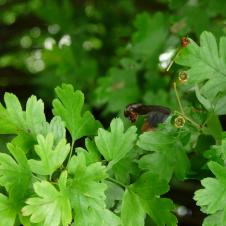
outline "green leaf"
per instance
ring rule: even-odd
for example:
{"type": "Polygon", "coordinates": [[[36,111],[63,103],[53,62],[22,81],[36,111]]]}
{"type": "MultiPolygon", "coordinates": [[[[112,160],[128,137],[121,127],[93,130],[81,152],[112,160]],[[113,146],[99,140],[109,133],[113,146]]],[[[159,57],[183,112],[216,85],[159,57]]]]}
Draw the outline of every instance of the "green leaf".
{"type": "Polygon", "coordinates": [[[201,183],[204,187],[204,188],[197,191],[195,193],[194,199],[196,200],[197,204],[198,205],[202,207],[202,211],[209,214],[213,214],[217,212],[218,211],[223,210],[225,209],[226,195],[226,168],[222,166],[215,162],[209,162],[208,165],[210,169],[216,177],[217,178],[206,178],[201,181],[201,183]]]}
{"type": "Polygon", "coordinates": [[[204,220],[202,225],[205,226],[224,226],[226,222],[226,212],[225,214],[226,209],[223,210],[225,211],[219,211],[214,214],[207,216],[204,220]]]}
{"type": "Polygon", "coordinates": [[[201,95],[200,92],[198,85],[197,87],[196,85],[195,90],[196,96],[199,101],[206,109],[206,110],[211,111],[213,108],[211,105],[210,101],[206,98],[201,95]]]}
{"type": "Polygon", "coordinates": [[[209,32],[206,31],[201,34],[200,39],[200,46],[191,40],[187,47],[183,49],[176,59],[176,63],[190,68],[187,72],[189,77],[187,83],[194,87],[198,84],[200,87],[200,93],[198,96],[198,98],[205,107],[209,107],[209,102],[208,104],[204,102],[204,98],[209,100],[211,104],[214,108],[216,113],[221,113],[215,108],[218,103],[218,95],[221,93],[226,94],[226,68],[225,51],[224,47],[226,42],[226,38],[224,37],[220,39],[219,49],[215,37],[209,32]],[[202,100],[199,96],[203,96],[202,100]]]}
{"type": "Polygon", "coordinates": [[[78,148],[76,148],[76,153],[78,153],[83,152],[85,156],[87,165],[88,165],[95,162],[101,161],[101,156],[97,149],[97,148],[94,141],[89,139],[90,138],[86,138],[85,141],[85,145],[87,150],[84,149],[80,147],[78,148]]]}
{"type": "Polygon", "coordinates": [[[141,198],[146,200],[151,199],[156,196],[162,195],[162,194],[166,193],[169,189],[169,187],[166,180],[164,180],[160,179],[158,175],[151,172],[145,172],[147,173],[143,173],[139,178],[132,186],[133,191],[141,197],[141,198]]]}
{"type": "Polygon", "coordinates": [[[48,133],[52,133],[54,136],[54,140],[56,143],[60,141],[62,139],[66,138],[66,132],[64,123],[60,117],[58,116],[54,116],[50,122],[51,123],[45,123],[43,126],[43,128],[42,135],[46,136],[48,133]]]}
{"type": "Polygon", "coordinates": [[[11,134],[15,133],[16,130],[17,132],[17,128],[10,118],[6,110],[2,105],[0,102],[0,122],[1,126],[0,130],[0,134],[11,134]]]}
{"type": "Polygon", "coordinates": [[[101,128],[98,131],[98,136],[95,137],[95,142],[99,151],[104,157],[107,161],[110,161],[110,166],[112,166],[124,157],[128,152],[132,150],[135,141],[137,136],[136,133],[136,127],[134,126],[130,127],[127,131],[124,132],[124,127],[123,123],[121,119],[117,118],[118,119],[113,119],[110,125],[111,132],[105,130],[101,128]]]}
{"type": "Polygon", "coordinates": [[[90,207],[88,208],[84,206],[82,210],[78,208],[76,222],[72,226],[115,226],[119,226],[121,225],[120,218],[116,215],[114,214],[110,211],[106,209],[99,208],[92,208],[90,207]]]}
{"type": "Polygon", "coordinates": [[[50,183],[46,181],[36,182],[34,184],[34,190],[37,196],[30,198],[26,201],[26,206],[22,208],[22,212],[25,217],[31,215],[30,220],[31,222],[36,223],[42,222],[44,226],[60,226],[58,225],[68,226],[72,221],[70,201],[68,196],[66,186],[67,174],[65,170],[61,175],[58,182],[59,190],[58,190],[50,183]]]}
{"type": "Polygon", "coordinates": [[[99,78],[98,81],[98,86],[96,90],[95,91],[96,103],[97,105],[101,105],[105,104],[106,105],[104,114],[105,113],[114,112],[121,112],[128,103],[138,102],[140,94],[138,87],[136,75],[136,71],[130,68],[130,69],[119,68],[113,67],[108,71],[107,76],[99,78]]]}
{"type": "Polygon", "coordinates": [[[142,202],[146,211],[156,224],[156,225],[161,226],[176,226],[177,224],[177,219],[175,215],[171,213],[174,208],[173,202],[169,199],[165,198],[158,199],[160,198],[153,198],[153,199],[146,201],[148,200],[142,200],[142,202]]]}
{"type": "Polygon", "coordinates": [[[5,93],[4,98],[8,115],[9,119],[10,117],[11,122],[17,126],[17,128],[24,129],[26,128],[25,121],[25,116],[20,103],[17,97],[13,94],[9,93],[5,93]]]}
{"type": "Polygon", "coordinates": [[[114,165],[113,164],[112,170],[115,178],[119,181],[124,184],[129,184],[132,176],[132,178],[135,176],[139,175],[140,170],[136,161],[137,156],[138,156],[136,151],[133,147],[132,151],[128,152],[125,156],[124,158],[123,158],[114,165]]]}
{"type": "Polygon", "coordinates": [[[27,153],[32,150],[33,150],[34,145],[36,144],[36,140],[27,133],[23,132],[19,133],[11,142],[14,146],[16,146],[20,148],[26,153],[27,153]]]}
{"type": "MultiPolygon", "coordinates": [[[[106,184],[99,182],[104,180],[107,176],[106,174],[106,170],[104,166],[102,166],[100,162],[90,164],[87,167],[85,157],[83,153],[81,153],[77,156],[73,156],[70,161],[68,165],[68,171],[71,176],[72,174],[72,179],[69,179],[69,183],[71,187],[71,192],[75,195],[71,195],[72,200],[72,204],[76,206],[80,204],[77,201],[77,197],[78,199],[80,195],[84,199],[89,199],[97,202],[104,206],[104,196],[105,198],[104,192],[107,188],[106,184]]],[[[85,203],[83,203],[87,205],[89,202],[85,203]]]]}
{"type": "Polygon", "coordinates": [[[124,193],[121,212],[121,217],[123,225],[124,226],[144,226],[144,222],[145,212],[143,208],[142,204],[140,201],[139,196],[129,189],[126,189],[125,193],[124,193]]]}
{"type": "Polygon", "coordinates": [[[215,145],[214,147],[214,151],[220,154],[221,155],[221,159],[224,161],[226,161],[226,138],[225,138],[221,140],[221,144],[219,145],[215,145]]]}
{"type": "Polygon", "coordinates": [[[159,196],[165,193],[169,190],[169,187],[166,180],[160,179],[158,175],[150,172],[145,172],[147,173],[142,174],[138,180],[134,184],[130,185],[128,189],[125,192],[122,203],[122,213],[121,217],[122,219],[123,225],[127,226],[128,225],[133,226],[140,225],[144,225],[144,220],[145,214],[148,214],[152,219],[158,226],[177,226],[177,218],[170,212],[173,210],[174,206],[172,201],[168,199],[163,198],[159,198],[159,196]]]}
{"type": "Polygon", "coordinates": [[[62,165],[68,154],[70,149],[70,145],[66,144],[66,140],[62,138],[56,146],[55,148],[54,143],[54,139],[53,134],[50,133],[45,137],[41,135],[38,135],[37,138],[38,143],[35,147],[35,151],[40,158],[40,160],[34,160],[32,159],[28,161],[30,167],[32,171],[33,172],[40,175],[52,175],[53,172],[62,165]]]}
{"type": "Polygon", "coordinates": [[[14,208],[14,205],[7,197],[0,193],[0,218],[1,218],[0,222],[0,226],[14,226],[14,223],[16,218],[17,212],[14,208]]]}
{"type": "Polygon", "coordinates": [[[1,125],[2,125],[0,130],[1,132],[1,134],[8,133],[15,133],[21,130],[25,129],[26,126],[24,112],[23,114],[22,108],[18,99],[15,95],[9,93],[5,93],[4,98],[4,99],[6,106],[6,110],[1,104],[0,107],[0,111],[1,111],[0,115],[1,125]]]}
{"type": "Polygon", "coordinates": [[[215,138],[217,144],[221,143],[222,137],[222,133],[223,131],[221,123],[218,116],[215,113],[211,112],[210,112],[208,116],[207,127],[207,132],[215,138]]]}
{"type": "Polygon", "coordinates": [[[170,179],[173,173],[174,173],[177,178],[180,179],[186,178],[185,177],[189,167],[189,160],[186,154],[185,149],[179,140],[172,134],[166,131],[157,131],[152,131],[144,133],[140,136],[137,145],[144,150],[151,151],[151,153],[143,156],[139,162],[140,168],[145,169],[157,174],[161,177],[167,180],[171,180],[170,179]]]}
{"type": "Polygon", "coordinates": [[[100,123],[94,119],[93,115],[88,111],[82,113],[82,109],[84,104],[84,96],[82,92],[78,90],[74,91],[73,87],[70,85],[63,84],[62,87],[58,87],[55,89],[58,99],[54,99],[53,104],[54,109],[53,110],[54,115],[59,115],[65,123],[66,127],[69,131],[71,135],[71,136],[74,141],[84,136],[95,135],[98,127],[100,127],[100,123]]]}
{"type": "Polygon", "coordinates": [[[26,109],[24,112],[18,99],[14,94],[7,93],[4,95],[5,105],[6,103],[6,108],[4,108],[0,103],[0,122],[2,126],[1,125],[0,132],[2,134],[17,134],[26,133],[34,139],[35,139],[37,134],[43,133],[43,127],[44,129],[47,123],[45,118],[43,101],[39,99],[38,101],[35,96],[31,96],[28,100],[26,104],[26,109]]]}
{"type": "Polygon", "coordinates": [[[168,179],[168,180],[172,177],[173,169],[172,164],[161,164],[163,163],[167,163],[168,159],[168,156],[160,153],[156,152],[157,153],[147,154],[143,156],[139,159],[139,165],[140,169],[147,171],[150,170],[153,172],[157,173],[164,179],[168,179]]]}
{"type": "Polygon", "coordinates": [[[106,204],[108,208],[112,208],[115,207],[117,201],[121,201],[122,199],[122,195],[123,197],[124,190],[123,188],[119,186],[115,183],[109,181],[105,181],[107,185],[107,189],[105,193],[106,195],[106,204]]]}
{"type": "Polygon", "coordinates": [[[75,224],[73,225],[80,226],[117,226],[121,224],[119,218],[110,211],[106,209],[105,202],[105,192],[107,185],[102,181],[107,177],[106,172],[106,168],[100,164],[100,162],[89,164],[87,167],[85,156],[82,152],[77,156],[73,156],[69,163],[68,167],[68,171],[72,178],[68,180],[68,184],[70,191],[70,198],[73,208],[75,212],[75,224]]]}
{"type": "Polygon", "coordinates": [[[28,100],[26,104],[26,113],[25,111],[26,125],[27,129],[31,132],[34,137],[42,131],[42,127],[46,120],[44,112],[44,104],[42,100],[36,100],[38,99],[34,96],[31,96],[28,100]]]}
{"type": "Polygon", "coordinates": [[[151,17],[148,13],[142,13],[137,16],[134,24],[137,30],[133,36],[133,44],[132,51],[136,58],[142,57],[143,58],[149,62],[150,62],[150,58],[156,60],[158,56],[157,56],[163,47],[165,43],[166,37],[168,32],[167,29],[167,23],[165,18],[163,14],[161,13],[157,13],[151,17]],[[152,44],[155,43],[154,45],[152,44]]]}
{"type": "Polygon", "coordinates": [[[0,194],[0,216],[1,220],[0,222],[0,226],[7,225],[14,225],[15,217],[19,214],[22,207],[29,193],[31,185],[31,172],[25,155],[23,151],[19,147],[12,145],[14,144],[8,143],[7,147],[12,155],[13,159],[10,155],[2,153],[0,155],[0,186],[4,186],[10,197],[3,196],[5,195],[0,194]]]}
{"type": "Polygon", "coordinates": [[[1,153],[0,156],[0,184],[5,187],[9,194],[11,199],[16,203],[13,204],[19,208],[23,204],[24,199],[27,197],[27,193],[29,189],[31,181],[31,171],[28,164],[24,151],[17,147],[12,144],[8,144],[7,146],[11,154],[13,155],[14,159],[9,155],[7,154],[1,153]]]}

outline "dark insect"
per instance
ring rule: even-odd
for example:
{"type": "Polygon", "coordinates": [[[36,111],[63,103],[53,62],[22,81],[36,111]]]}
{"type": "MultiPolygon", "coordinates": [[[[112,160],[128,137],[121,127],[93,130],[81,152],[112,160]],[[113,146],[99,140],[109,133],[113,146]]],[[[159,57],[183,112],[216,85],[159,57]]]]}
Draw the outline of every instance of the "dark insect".
{"type": "Polygon", "coordinates": [[[146,119],[143,124],[141,130],[143,132],[151,130],[157,127],[159,123],[163,123],[171,113],[170,109],[166,107],[155,105],[146,105],[139,103],[134,103],[136,104],[131,104],[127,106],[124,112],[125,117],[129,118],[129,119],[132,123],[136,122],[137,119],[139,115],[141,115],[145,116],[146,119]]]}
{"type": "Polygon", "coordinates": [[[190,40],[186,37],[182,37],[181,40],[181,45],[182,47],[186,47],[190,42],[190,40]]]}

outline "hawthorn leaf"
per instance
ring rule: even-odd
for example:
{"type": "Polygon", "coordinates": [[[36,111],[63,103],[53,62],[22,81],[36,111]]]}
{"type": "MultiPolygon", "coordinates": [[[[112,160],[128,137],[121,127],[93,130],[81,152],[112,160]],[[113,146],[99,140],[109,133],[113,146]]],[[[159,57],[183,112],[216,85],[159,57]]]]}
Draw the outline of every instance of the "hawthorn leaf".
{"type": "Polygon", "coordinates": [[[27,196],[27,193],[29,189],[31,181],[31,171],[28,164],[25,154],[19,147],[13,146],[15,145],[8,143],[7,147],[12,155],[13,159],[9,154],[0,153],[0,184],[5,187],[9,194],[11,199],[14,200],[14,205],[15,205],[19,208],[23,203],[27,196]]]}
{"type": "Polygon", "coordinates": [[[84,103],[84,96],[82,92],[78,90],[74,91],[74,89],[71,85],[63,84],[62,87],[57,87],[55,90],[58,98],[53,100],[53,111],[54,115],[56,115],[60,116],[65,123],[66,127],[69,131],[71,135],[71,136],[74,141],[84,136],[95,135],[98,127],[100,127],[100,123],[94,119],[93,115],[88,111],[83,112],[82,114],[82,110],[84,103]]]}
{"type": "MultiPolygon", "coordinates": [[[[66,137],[66,132],[65,128],[64,123],[59,116],[55,116],[51,121],[50,123],[46,122],[42,124],[40,134],[44,135],[42,136],[47,136],[48,133],[52,133],[54,136],[54,144],[56,144],[62,139],[66,137]]],[[[18,133],[16,137],[11,141],[14,145],[18,146],[26,153],[27,153],[32,150],[33,150],[34,146],[37,142],[38,141],[28,133],[27,133],[23,131],[19,133],[18,133]]]]}
{"type": "Polygon", "coordinates": [[[61,173],[58,183],[59,190],[56,189],[50,182],[44,181],[39,182],[35,182],[33,187],[36,194],[36,197],[29,198],[26,202],[27,205],[22,208],[22,214],[25,216],[30,216],[30,221],[33,223],[37,223],[42,222],[44,226],[58,226],[60,225],[67,226],[71,223],[72,219],[70,202],[67,191],[66,184],[67,179],[67,175],[66,171],[61,173]]]}
{"type": "Polygon", "coordinates": [[[207,99],[215,109],[215,113],[221,114],[226,112],[220,112],[214,107],[218,104],[219,94],[222,93],[225,95],[226,91],[226,67],[225,52],[226,38],[224,37],[221,38],[219,48],[215,38],[212,33],[206,31],[201,34],[200,39],[200,46],[190,39],[190,43],[180,53],[176,58],[176,63],[188,67],[187,73],[189,77],[187,84],[194,87],[199,85],[200,89],[199,95],[197,96],[201,103],[207,105],[208,108],[210,104],[205,103],[204,99],[207,99]],[[202,99],[199,98],[203,95],[202,99]]]}
{"type": "Polygon", "coordinates": [[[98,85],[95,91],[95,101],[96,105],[101,105],[105,104],[106,106],[104,112],[104,113],[115,112],[120,112],[129,103],[133,103],[138,101],[139,100],[140,92],[137,84],[136,71],[135,69],[129,68],[131,69],[125,68],[119,68],[113,67],[107,72],[107,76],[98,78],[98,85]]]}
{"type": "MultiPolygon", "coordinates": [[[[75,205],[75,206],[79,204],[78,199],[80,195],[83,199],[91,200],[89,202],[99,203],[100,206],[104,206],[104,202],[105,196],[104,192],[107,188],[107,186],[103,181],[107,176],[106,171],[106,167],[102,166],[100,162],[93,163],[87,166],[85,156],[82,152],[77,156],[73,156],[70,161],[68,165],[68,172],[72,177],[73,178],[69,178],[69,182],[71,190],[72,195],[71,196],[72,206],[75,205]]],[[[83,203],[88,205],[88,200],[87,203],[83,203]]]]}
{"type": "Polygon", "coordinates": [[[5,93],[4,98],[8,115],[12,123],[16,125],[17,127],[18,128],[25,129],[26,127],[25,119],[25,115],[23,111],[20,103],[17,97],[13,94],[9,93],[5,93]]]}
{"type": "MultiPolygon", "coordinates": [[[[222,165],[223,165],[226,160],[226,138],[224,138],[220,141],[222,142],[218,145],[213,145],[208,149],[210,150],[205,150],[205,152],[203,154],[204,157],[210,161],[213,161],[218,163],[222,165]]],[[[206,143],[205,139],[204,142],[206,143]]]]}
{"type": "Polygon", "coordinates": [[[226,161],[226,138],[223,138],[221,141],[221,145],[217,145],[213,146],[218,150],[214,150],[220,154],[223,161],[226,161]]]}
{"type": "Polygon", "coordinates": [[[30,218],[29,216],[23,216],[21,212],[19,215],[19,218],[21,225],[26,226],[43,226],[42,222],[40,223],[31,223],[30,218]]]}
{"type": "Polygon", "coordinates": [[[152,219],[158,226],[168,226],[177,225],[177,220],[176,216],[171,213],[174,207],[173,203],[171,200],[163,198],[156,198],[165,193],[169,190],[169,187],[167,181],[160,178],[157,174],[153,174],[152,172],[145,172],[147,173],[143,173],[135,183],[131,185],[131,188],[139,197],[144,210],[152,219]]]}
{"type": "Polygon", "coordinates": [[[1,103],[0,104],[0,126],[1,124],[0,130],[0,134],[11,134],[16,133],[17,129],[16,125],[12,121],[10,118],[10,117],[7,112],[7,110],[3,107],[1,103]]]}
{"type": "Polygon", "coordinates": [[[76,221],[72,226],[115,226],[121,226],[120,218],[112,212],[107,209],[100,208],[96,207],[94,208],[88,207],[88,208],[84,206],[82,210],[80,209],[78,209],[77,214],[77,219],[76,217],[76,213],[75,216],[76,221]]]}
{"type": "Polygon", "coordinates": [[[49,125],[46,121],[44,110],[44,103],[40,98],[38,101],[36,96],[32,96],[27,100],[26,107],[25,111],[23,111],[20,103],[17,97],[13,94],[9,93],[5,93],[4,98],[6,109],[0,103],[0,122],[1,126],[0,130],[0,134],[26,134],[35,140],[38,134],[44,134],[46,129],[49,125]]]}
{"type": "Polygon", "coordinates": [[[33,150],[33,148],[36,143],[36,142],[28,133],[22,132],[20,133],[13,139],[12,139],[11,143],[15,146],[19,147],[20,148],[26,153],[27,153],[31,150],[33,150]]]}
{"type": "Polygon", "coordinates": [[[107,185],[107,189],[105,193],[106,195],[106,204],[108,208],[113,208],[116,204],[117,201],[121,201],[122,199],[122,197],[124,193],[124,189],[115,183],[111,182],[106,180],[105,182],[107,185]]]}
{"type": "Polygon", "coordinates": [[[65,124],[59,116],[54,116],[50,122],[51,123],[44,123],[42,129],[42,133],[40,133],[44,136],[47,136],[48,133],[52,133],[54,136],[54,143],[57,143],[62,139],[66,138],[66,133],[65,124]]]}
{"type": "Polygon", "coordinates": [[[226,223],[226,209],[222,210],[224,211],[219,211],[214,214],[207,216],[204,220],[202,225],[205,226],[224,226],[226,223]]]}
{"type": "Polygon", "coordinates": [[[35,159],[28,160],[29,165],[32,171],[33,172],[40,175],[52,175],[53,172],[62,165],[68,154],[70,149],[70,145],[66,144],[66,140],[65,139],[61,139],[58,144],[54,147],[54,138],[53,134],[49,133],[46,137],[39,135],[37,137],[38,144],[36,145],[35,146],[35,151],[40,158],[40,160],[33,160],[35,159]]]}
{"type": "Polygon", "coordinates": [[[9,200],[9,198],[4,195],[0,193],[0,222],[0,226],[14,226],[14,223],[17,215],[17,211],[18,210],[14,209],[14,204],[13,202],[9,200]]]}
{"type": "Polygon", "coordinates": [[[194,199],[197,203],[197,205],[201,207],[203,212],[207,213],[208,214],[213,214],[217,212],[218,211],[224,210],[225,212],[226,192],[226,168],[215,162],[212,161],[208,163],[208,166],[212,172],[216,177],[217,178],[204,178],[201,182],[204,188],[199,190],[195,192],[194,199]]]}
{"type": "Polygon", "coordinates": [[[1,126],[0,131],[1,134],[10,133],[16,133],[22,130],[25,130],[26,127],[25,116],[19,101],[17,97],[13,94],[9,93],[5,93],[4,98],[4,99],[6,107],[5,109],[1,104],[0,107],[0,118],[1,126]]]}
{"type": "Polygon", "coordinates": [[[56,116],[50,121],[49,126],[48,133],[51,133],[51,131],[54,135],[55,140],[57,141],[61,140],[61,139],[66,137],[66,132],[64,123],[60,117],[56,116]]]}
{"type": "Polygon", "coordinates": [[[122,214],[121,214],[123,225],[127,226],[128,221],[130,226],[140,225],[144,225],[144,217],[147,213],[158,226],[177,226],[177,220],[176,216],[171,213],[174,207],[173,203],[170,199],[160,198],[160,194],[161,195],[165,193],[170,189],[166,180],[162,180],[158,175],[151,172],[147,172],[142,174],[135,183],[129,186],[125,193],[123,197],[122,206],[122,214]]]}
{"type": "Polygon", "coordinates": [[[195,90],[196,96],[199,101],[206,109],[206,110],[211,111],[212,111],[213,108],[209,100],[201,95],[200,92],[199,88],[196,84],[195,90]]]}
{"type": "Polygon", "coordinates": [[[166,198],[153,198],[149,200],[146,200],[142,199],[142,201],[144,208],[147,213],[158,226],[177,226],[177,220],[176,216],[171,212],[174,210],[174,205],[172,201],[170,199],[166,198]]]}
{"type": "Polygon", "coordinates": [[[180,179],[184,179],[188,170],[189,166],[189,160],[186,154],[185,149],[182,144],[174,135],[167,132],[162,131],[152,131],[141,134],[137,143],[138,146],[143,149],[151,152],[152,153],[143,156],[139,161],[140,168],[144,168],[157,174],[161,177],[169,181],[173,173],[176,177],[176,178],[180,179]],[[148,166],[148,162],[150,162],[149,168],[148,166]]]}
{"type": "Polygon", "coordinates": [[[142,13],[137,16],[135,21],[134,24],[137,30],[134,34],[133,37],[133,42],[132,51],[136,58],[141,57],[151,63],[150,59],[156,60],[155,59],[160,52],[165,42],[167,34],[167,21],[164,16],[163,13],[157,13],[152,16],[151,16],[147,13],[142,13]],[[155,43],[155,45],[152,44],[155,43]]]}
{"type": "Polygon", "coordinates": [[[147,200],[152,198],[156,196],[159,196],[165,193],[169,190],[169,187],[166,180],[161,179],[157,174],[153,174],[152,172],[145,172],[140,176],[132,186],[133,191],[137,194],[143,199],[147,200]]]}
{"type": "Polygon", "coordinates": [[[119,181],[124,184],[129,184],[130,182],[131,176],[135,176],[139,175],[139,168],[137,163],[136,162],[137,153],[136,153],[134,149],[133,150],[129,152],[120,160],[112,167],[112,169],[115,179],[119,181]]]}
{"type": "Polygon", "coordinates": [[[41,99],[37,100],[38,99],[34,96],[31,96],[28,100],[26,104],[25,118],[26,120],[26,127],[35,138],[36,136],[36,135],[42,132],[43,123],[44,125],[46,121],[46,120],[44,112],[44,104],[42,100],[41,99]]]}
{"type": "Polygon", "coordinates": [[[135,126],[131,126],[127,131],[124,131],[124,126],[122,120],[119,118],[117,118],[112,120],[110,127],[111,131],[110,132],[101,128],[98,131],[98,136],[95,137],[95,142],[99,151],[104,157],[106,160],[110,162],[110,166],[112,166],[115,164],[125,156],[128,152],[132,150],[135,141],[137,136],[136,133],[136,128],[135,126]]]}
{"type": "Polygon", "coordinates": [[[141,202],[138,195],[134,193],[131,189],[126,189],[126,190],[123,197],[122,206],[121,212],[122,226],[144,226],[145,211],[144,210],[141,202]]]}
{"type": "Polygon", "coordinates": [[[154,152],[156,153],[147,154],[143,156],[139,159],[139,168],[146,171],[150,170],[155,173],[160,174],[158,175],[164,179],[169,179],[171,178],[173,173],[173,169],[171,164],[159,164],[162,163],[166,163],[168,160],[167,155],[162,155],[162,154],[158,152],[154,152]]]}
{"type": "Polygon", "coordinates": [[[86,138],[85,141],[85,145],[87,150],[84,150],[86,149],[80,147],[76,148],[76,153],[78,153],[83,152],[85,156],[87,165],[88,165],[95,162],[101,161],[101,156],[97,149],[97,148],[94,141],[89,139],[90,138],[86,138]]]}
{"type": "Polygon", "coordinates": [[[85,156],[83,152],[79,152],[78,156],[73,156],[70,161],[68,165],[68,171],[71,176],[68,181],[68,185],[70,193],[70,197],[71,203],[75,213],[75,224],[73,225],[80,226],[116,226],[120,225],[120,219],[113,213],[106,208],[105,201],[105,190],[107,189],[107,185],[104,182],[104,180],[107,176],[106,171],[106,167],[102,166],[100,162],[98,162],[87,165],[85,156]]]}

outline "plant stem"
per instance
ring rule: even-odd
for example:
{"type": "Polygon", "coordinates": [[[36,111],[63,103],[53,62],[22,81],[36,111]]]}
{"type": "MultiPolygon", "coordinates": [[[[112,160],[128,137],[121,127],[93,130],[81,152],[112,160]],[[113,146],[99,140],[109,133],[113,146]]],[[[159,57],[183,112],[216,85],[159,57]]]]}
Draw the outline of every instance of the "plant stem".
{"type": "Polygon", "coordinates": [[[107,180],[114,183],[118,185],[124,189],[127,187],[127,186],[120,182],[112,178],[108,177],[107,180]]]}
{"type": "Polygon", "coordinates": [[[173,84],[174,89],[178,104],[182,113],[185,115],[185,113],[182,106],[179,95],[177,90],[176,83],[175,81],[173,84]]]}
{"type": "Polygon", "coordinates": [[[36,180],[41,181],[42,181],[42,179],[38,177],[33,174],[32,173],[32,178],[33,176],[36,180]]]}
{"type": "Polygon", "coordinates": [[[181,52],[182,48],[180,48],[175,55],[167,67],[166,70],[168,72],[175,61],[176,58],[180,52],[181,52]]]}
{"type": "Polygon", "coordinates": [[[68,160],[66,168],[67,168],[68,165],[70,161],[72,154],[75,142],[75,141],[73,138],[72,141],[70,151],[68,160]]]}
{"type": "Polygon", "coordinates": [[[180,112],[176,111],[174,112],[182,116],[188,121],[196,127],[197,127],[198,130],[201,130],[201,126],[197,123],[188,117],[184,114],[180,112]]]}

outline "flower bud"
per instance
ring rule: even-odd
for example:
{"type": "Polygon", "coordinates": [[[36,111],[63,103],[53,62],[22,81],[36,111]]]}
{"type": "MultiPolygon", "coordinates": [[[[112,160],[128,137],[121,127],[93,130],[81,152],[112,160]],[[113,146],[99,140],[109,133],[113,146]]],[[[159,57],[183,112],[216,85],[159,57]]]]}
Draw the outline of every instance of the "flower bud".
{"type": "Polygon", "coordinates": [[[182,84],[185,83],[188,79],[188,75],[186,71],[181,71],[180,73],[179,71],[179,74],[178,78],[181,84],[182,82],[182,84]]]}
{"type": "Polygon", "coordinates": [[[185,122],[186,122],[184,117],[180,115],[181,116],[177,116],[174,120],[174,126],[178,128],[182,128],[184,126],[185,122]]]}

